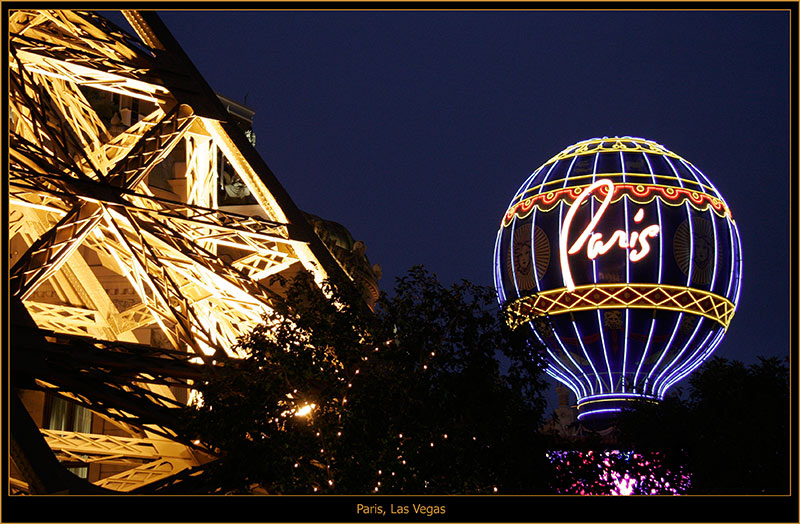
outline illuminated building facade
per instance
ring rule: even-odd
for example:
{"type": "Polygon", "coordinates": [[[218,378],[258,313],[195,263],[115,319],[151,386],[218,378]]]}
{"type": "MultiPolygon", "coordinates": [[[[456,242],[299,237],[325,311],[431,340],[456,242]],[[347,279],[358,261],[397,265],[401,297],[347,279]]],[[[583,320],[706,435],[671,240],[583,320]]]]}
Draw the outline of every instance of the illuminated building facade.
{"type": "Polygon", "coordinates": [[[283,295],[281,284],[270,279],[308,270],[317,282],[329,278],[362,286],[367,304],[376,299],[379,267],[369,267],[360,243],[342,243],[342,227],[317,218],[310,224],[254,149],[251,109],[214,93],[154,12],[125,11],[135,36],[91,11],[15,10],[9,16],[9,154],[8,175],[10,346],[8,367],[11,382],[9,419],[12,493],[91,493],[104,490],[133,492],[179,480],[180,473],[214,459],[213,450],[189,439],[173,413],[192,400],[192,383],[207,369],[241,356],[233,348],[238,337],[250,331],[283,295]]]}
{"type": "Polygon", "coordinates": [[[653,141],[629,137],[584,140],[569,147],[539,167],[519,188],[503,217],[496,241],[494,259],[496,291],[512,328],[528,329],[545,348],[548,362],[547,373],[570,389],[578,400],[578,421],[610,419],[633,399],[660,401],[671,387],[698,367],[719,345],[734,314],[741,287],[741,243],[730,208],[714,185],[696,166],[653,141]]]}

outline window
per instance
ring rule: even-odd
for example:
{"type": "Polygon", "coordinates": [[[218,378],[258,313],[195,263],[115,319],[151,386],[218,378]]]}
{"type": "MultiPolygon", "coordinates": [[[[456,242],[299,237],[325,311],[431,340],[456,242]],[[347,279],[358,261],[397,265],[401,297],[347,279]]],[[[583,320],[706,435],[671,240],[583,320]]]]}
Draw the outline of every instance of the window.
{"type": "MultiPolygon", "coordinates": [[[[48,396],[45,405],[44,421],[45,429],[49,429],[59,431],[68,431],[86,433],[91,433],[92,412],[88,409],[58,397],[52,397],[48,396]]],[[[68,467],[67,469],[82,478],[87,478],[88,474],[88,466],[80,467],[68,467]]]]}

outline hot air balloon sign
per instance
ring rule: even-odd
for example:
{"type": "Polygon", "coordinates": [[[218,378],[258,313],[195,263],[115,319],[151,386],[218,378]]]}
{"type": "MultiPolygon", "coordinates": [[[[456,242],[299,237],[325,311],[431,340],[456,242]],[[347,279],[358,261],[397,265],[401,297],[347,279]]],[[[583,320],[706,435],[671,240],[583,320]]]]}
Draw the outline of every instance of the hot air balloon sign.
{"type": "Polygon", "coordinates": [[[607,137],[582,141],[565,149],[533,172],[516,193],[502,219],[494,250],[494,284],[510,327],[527,330],[542,344],[548,361],[547,373],[570,388],[578,400],[579,419],[612,416],[633,399],[659,401],[671,387],[694,370],[718,347],[734,315],[741,288],[741,245],[738,230],[728,205],[711,181],[694,165],[654,141],[630,137],[607,137]]]}

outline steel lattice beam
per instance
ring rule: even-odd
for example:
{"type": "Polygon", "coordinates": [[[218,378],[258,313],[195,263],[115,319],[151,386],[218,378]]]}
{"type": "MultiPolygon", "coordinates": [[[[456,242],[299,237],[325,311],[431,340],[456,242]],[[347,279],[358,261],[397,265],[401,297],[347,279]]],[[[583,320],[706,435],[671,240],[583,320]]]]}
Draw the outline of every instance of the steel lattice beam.
{"type": "Polygon", "coordinates": [[[113,463],[137,466],[98,483],[116,491],[144,490],[150,483],[167,493],[171,487],[193,485],[205,470],[185,470],[199,464],[189,437],[175,415],[185,408],[170,389],[190,390],[193,382],[214,373],[215,365],[234,366],[234,344],[283,298],[269,285],[270,275],[306,269],[319,281],[329,276],[345,283],[349,279],[154,12],[125,11],[136,37],[92,12],[57,10],[13,10],[9,17],[9,159],[6,171],[10,194],[9,230],[14,249],[9,287],[14,308],[10,366],[14,387],[44,391],[83,406],[131,434],[146,434],[142,439],[48,432],[22,436],[32,423],[20,415],[12,453],[27,477],[13,481],[16,489],[39,493],[75,489],[57,470],[53,456],[42,456],[47,448],[65,463],[113,463]],[[217,193],[225,166],[230,166],[255,199],[256,216],[245,216],[219,208],[217,193]],[[141,117],[121,116],[137,102],[141,117]],[[104,103],[117,104],[114,115],[100,111],[104,103]],[[161,349],[145,343],[154,338],[173,349],[161,349]],[[125,300],[115,293],[124,286],[125,300]]]}

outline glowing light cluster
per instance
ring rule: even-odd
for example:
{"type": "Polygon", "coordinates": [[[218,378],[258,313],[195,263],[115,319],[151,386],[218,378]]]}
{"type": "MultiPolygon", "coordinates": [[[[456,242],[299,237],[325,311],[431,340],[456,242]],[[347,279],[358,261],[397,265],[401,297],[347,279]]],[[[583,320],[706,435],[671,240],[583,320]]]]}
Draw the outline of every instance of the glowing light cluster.
{"type": "Polygon", "coordinates": [[[586,495],[682,495],[691,487],[691,475],[683,465],[679,465],[676,470],[670,469],[665,463],[664,457],[660,452],[643,453],[615,450],[598,452],[590,451],[553,451],[546,453],[553,469],[552,489],[559,494],[586,495]]]}
{"type": "Polygon", "coordinates": [[[501,221],[495,245],[493,281],[510,327],[527,329],[544,346],[548,363],[547,373],[570,388],[577,398],[581,421],[591,414],[612,416],[634,398],[661,399],[669,388],[699,366],[720,343],[735,313],[741,287],[741,247],[738,230],[729,206],[714,185],[697,167],[653,141],[630,137],[590,139],[570,146],[533,172],[517,191],[501,221]]]}

